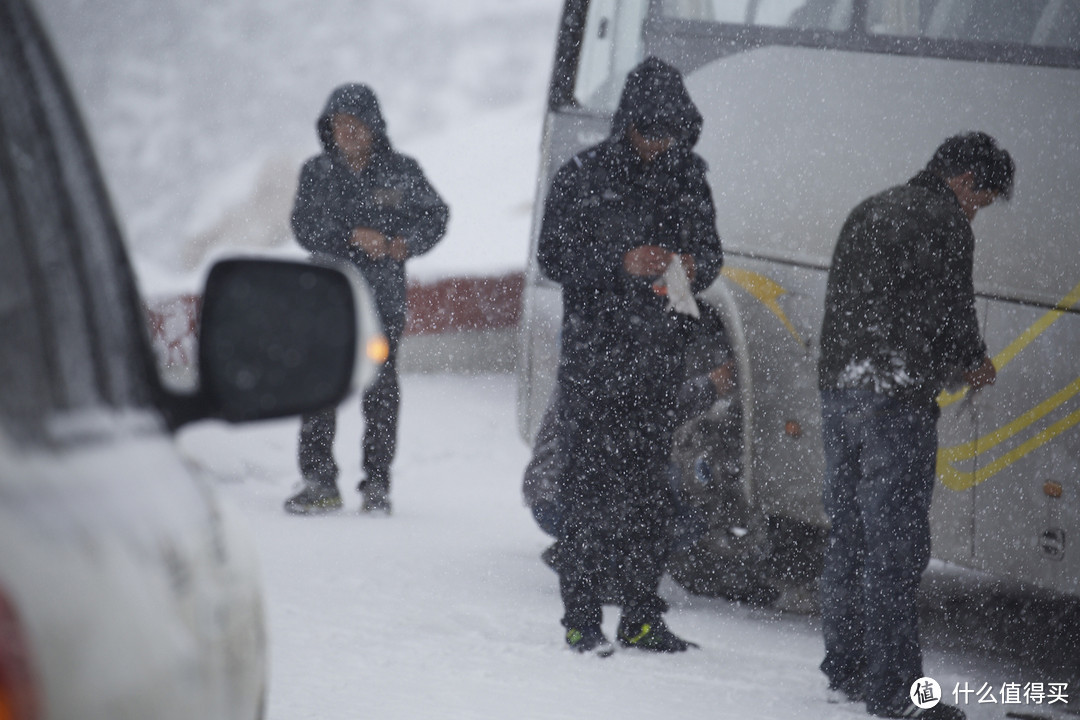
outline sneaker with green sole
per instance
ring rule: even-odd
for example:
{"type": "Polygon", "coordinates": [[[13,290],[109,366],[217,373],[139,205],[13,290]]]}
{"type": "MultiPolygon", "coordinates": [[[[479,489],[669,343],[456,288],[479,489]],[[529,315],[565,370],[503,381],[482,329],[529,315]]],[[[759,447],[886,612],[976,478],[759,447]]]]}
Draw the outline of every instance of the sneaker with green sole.
{"type": "Polygon", "coordinates": [[[565,640],[570,649],[582,654],[594,654],[600,657],[609,657],[614,653],[615,649],[613,645],[602,632],[601,628],[597,626],[588,626],[582,629],[571,628],[567,630],[565,640]]]}
{"type": "Polygon", "coordinates": [[[340,494],[336,486],[312,481],[306,481],[303,488],[285,501],[284,508],[288,513],[300,515],[311,515],[328,513],[342,508],[343,504],[340,494]]]}
{"type": "Polygon", "coordinates": [[[692,647],[697,648],[696,644],[678,637],[666,625],[661,618],[650,622],[636,623],[629,622],[624,618],[620,620],[617,632],[617,638],[621,645],[647,651],[668,653],[683,652],[692,647]]]}

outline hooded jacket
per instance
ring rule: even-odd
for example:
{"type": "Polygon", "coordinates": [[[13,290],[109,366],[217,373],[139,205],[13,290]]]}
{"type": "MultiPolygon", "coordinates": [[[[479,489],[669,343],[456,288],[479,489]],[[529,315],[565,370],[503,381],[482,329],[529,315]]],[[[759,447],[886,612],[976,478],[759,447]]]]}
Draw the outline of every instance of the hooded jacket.
{"type": "Polygon", "coordinates": [[[924,170],[906,183],[869,198],[851,212],[840,232],[827,285],[819,364],[819,384],[822,389],[864,388],[929,404],[955,374],[978,366],[986,352],[976,317],[973,278],[974,233],[954,193],[940,176],[924,170]]]}
{"type": "MultiPolygon", "coordinates": [[[[576,155],[557,172],[546,201],[537,258],[545,275],[561,284],[569,306],[577,306],[601,290],[611,293],[636,294],[649,289],[651,282],[627,275],[621,266],[625,252],[645,244],[660,245],[678,253],[694,255],[697,264],[693,287],[696,293],[713,282],[722,265],[722,252],[715,226],[715,211],[706,177],[707,165],[692,150],[700,134],[702,117],[688,94],[678,71],[652,56],[630,72],[612,122],[611,133],[605,141],[576,155]],[[630,126],[666,129],[665,135],[676,138],[673,147],[649,164],[642,160],[626,138],[630,126]]],[[[656,298],[648,291],[646,299],[656,298]]]]}
{"type": "Polygon", "coordinates": [[[386,134],[386,124],[373,91],[365,85],[347,84],[333,91],[317,121],[317,131],[324,150],[306,162],[302,169],[292,215],[292,226],[299,244],[313,252],[321,252],[344,258],[354,263],[370,285],[384,330],[394,342],[399,338],[404,328],[406,291],[404,263],[388,257],[373,259],[350,242],[352,231],[360,227],[376,229],[388,238],[403,237],[411,258],[431,249],[443,236],[449,216],[447,205],[432,187],[415,161],[393,150],[386,134]],[[352,115],[375,133],[373,156],[361,172],[353,171],[334,142],[330,119],[337,113],[352,115]]]}
{"type": "Polygon", "coordinates": [[[607,140],[574,156],[556,173],[547,196],[538,247],[538,262],[545,275],[563,286],[563,319],[559,382],[570,416],[590,419],[586,434],[634,424],[656,444],[656,453],[666,456],[673,422],[671,412],[684,371],[684,351],[692,320],[666,309],[667,300],[653,289],[654,279],[629,275],[622,266],[625,253],[639,246],[656,245],[694,257],[696,270],[691,287],[696,293],[711,284],[719,272],[723,260],[711,192],[706,180],[706,163],[691,151],[700,134],[701,116],[688,95],[677,70],[651,57],[630,72],[607,140]],[[631,125],[675,138],[674,145],[650,163],[642,160],[626,136],[631,125]]]}

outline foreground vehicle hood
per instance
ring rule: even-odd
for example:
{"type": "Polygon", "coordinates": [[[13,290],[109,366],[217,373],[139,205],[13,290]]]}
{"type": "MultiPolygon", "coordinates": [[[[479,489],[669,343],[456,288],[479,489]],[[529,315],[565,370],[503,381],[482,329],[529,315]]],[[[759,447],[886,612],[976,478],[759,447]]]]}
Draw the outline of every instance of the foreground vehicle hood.
{"type": "Polygon", "coordinates": [[[46,718],[255,718],[265,676],[265,646],[255,559],[249,542],[231,513],[221,506],[211,489],[182,465],[169,437],[158,432],[136,432],[104,442],[97,437],[56,453],[17,452],[0,436],[0,588],[11,599],[29,641],[32,669],[39,685],[46,718]]]}

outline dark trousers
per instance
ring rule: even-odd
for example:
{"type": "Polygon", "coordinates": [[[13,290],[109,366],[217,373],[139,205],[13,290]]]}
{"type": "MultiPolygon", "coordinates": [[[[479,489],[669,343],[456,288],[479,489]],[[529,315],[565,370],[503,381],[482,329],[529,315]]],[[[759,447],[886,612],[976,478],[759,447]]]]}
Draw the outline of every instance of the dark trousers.
{"type": "Polygon", "coordinates": [[[671,489],[662,471],[631,479],[624,485],[606,485],[600,493],[595,487],[589,489],[589,497],[577,492],[562,502],[567,511],[561,524],[556,562],[564,608],[563,624],[569,628],[580,628],[601,623],[602,605],[606,603],[621,605],[625,618],[632,622],[653,621],[668,608],[658,594],[659,584],[671,546],[669,524],[673,513],[671,489]]]}
{"type": "MultiPolygon", "coordinates": [[[[362,445],[362,469],[367,481],[376,487],[389,488],[390,466],[395,456],[400,393],[395,354],[391,354],[370,387],[364,392],[361,405],[365,422],[365,427],[362,445]]],[[[304,480],[328,484],[336,484],[339,470],[333,456],[333,446],[336,430],[336,408],[329,408],[302,416],[299,445],[299,465],[304,480]]]]}
{"type": "Polygon", "coordinates": [[[554,566],[559,575],[564,610],[563,625],[577,629],[602,622],[602,604],[619,604],[629,622],[653,621],[668,608],[657,592],[672,543],[671,523],[674,516],[674,496],[667,467],[670,445],[656,439],[656,433],[641,432],[647,425],[615,413],[606,419],[582,412],[572,398],[558,405],[563,429],[558,438],[565,464],[558,486],[558,503],[564,512],[557,528],[558,540],[554,566]]]}
{"type": "Polygon", "coordinates": [[[826,653],[821,668],[833,686],[865,695],[868,712],[878,712],[906,700],[911,683],[923,675],[918,628],[918,587],[930,556],[929,512],[935,477],[937,405],[900,400],[866,390],[830,390],[822,392],[825,459],[824,504],[832,525],[822,579],[822,621],[826,653]]]}

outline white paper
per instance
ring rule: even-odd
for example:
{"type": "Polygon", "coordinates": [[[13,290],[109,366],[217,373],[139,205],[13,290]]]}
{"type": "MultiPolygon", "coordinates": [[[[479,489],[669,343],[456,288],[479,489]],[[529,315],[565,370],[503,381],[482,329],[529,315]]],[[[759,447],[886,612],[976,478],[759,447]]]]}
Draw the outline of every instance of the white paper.
{"type": "Polygon", "coordinates": [[[700,318],[700,311],[691,289],[690,282],[681,261],[675,256],[668,264],[663,276],[667,291],[668,309],[697,318],[700,318]]]}

